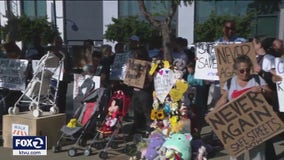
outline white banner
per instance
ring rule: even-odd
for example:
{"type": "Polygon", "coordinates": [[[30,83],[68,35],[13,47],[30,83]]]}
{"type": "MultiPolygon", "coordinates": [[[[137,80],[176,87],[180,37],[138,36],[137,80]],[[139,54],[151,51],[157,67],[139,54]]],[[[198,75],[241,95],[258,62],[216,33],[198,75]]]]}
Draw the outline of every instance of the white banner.
{"type": "Polygon", "coordinates": [[[217,74],[217,63],[214,47],[218,44],[215,42],[201,42],[195,44],[196,48],[196,55],[197,59],[196,61],[195,72],[194,76],[196,79],[213,80],[219,80],[219,76],[217,74]]]}
{"type": "Polygon", "coordinates": [[[26,79],[25,76],[25,72],[27,68],[28,62],[28,60],[18,59],[14,59],[0,58],[0,88],[6,88],[12,90],[25,90],[25,83],[26,79]]]}
{"type": "Polygon", "coordinates": [[[275,58],[275,66],[276,74],[282,77],[282,81],[277,82],[276,84],[277,88],[277,92],[278,98],[279,108],[280,112],[284,112],[284,100],[283,102],[284,96],[284,58],[275,58]]]}

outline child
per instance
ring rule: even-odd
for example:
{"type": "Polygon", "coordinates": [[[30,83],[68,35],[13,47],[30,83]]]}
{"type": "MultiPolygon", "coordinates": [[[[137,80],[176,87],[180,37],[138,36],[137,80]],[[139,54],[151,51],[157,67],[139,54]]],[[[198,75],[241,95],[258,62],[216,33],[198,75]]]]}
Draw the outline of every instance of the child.
{"type": "Polygon", "coordinates": [[[204,115],[206,111],[205,110],[207,99],[207,92],[208,94],[207,88],[204,81],[200,79],[196,79],[194,78],[195,66],[195,61],[193,60],[191,61],[189,61],[187,65],[187,70],[188,74],[187,77],[187,81],[190,87],[189,86],[188,93],[189,93],[188,96],[190,102],[190,106],[197,112],[197,117],[199,117],[201,118],[199,122],[205,121],[204,120],[204,115]]]}

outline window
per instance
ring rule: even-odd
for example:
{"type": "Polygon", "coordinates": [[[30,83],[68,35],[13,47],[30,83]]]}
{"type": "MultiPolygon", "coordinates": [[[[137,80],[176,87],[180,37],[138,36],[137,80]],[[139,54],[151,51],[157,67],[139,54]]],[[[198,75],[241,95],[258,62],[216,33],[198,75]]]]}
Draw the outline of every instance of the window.
{"type": "Polygon", "coordinates": [[[44,0],[29,0],[27,1],[21,1],[22,13],[23,14],[27,15],[29,17],[45,17],[47,13],[46,12],[46,1],[44,0]]]}

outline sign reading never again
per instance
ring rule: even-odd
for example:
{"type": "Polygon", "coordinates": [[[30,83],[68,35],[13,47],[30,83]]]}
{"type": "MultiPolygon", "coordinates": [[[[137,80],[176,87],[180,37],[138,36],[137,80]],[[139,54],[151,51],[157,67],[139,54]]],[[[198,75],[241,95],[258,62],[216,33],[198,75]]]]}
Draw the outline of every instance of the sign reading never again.
{"type": "Polygon", "coordinates": [[[236,157],[248,150],[253,148],[261,143],[284,131],[284,125],[283,123],[272,109],[272,106],[269,105],[265,99],[262,94],[249,91],[241,96],[223,106],[212,111],[205,117],[206,120],[211,127],[214,132],[223,144],[225,148],[229,153],[231,155],[236,157]]]}
{"type": "Polygon", "coordinates": [[[257,64],[255,51],[252,43],[238,43],[240,44],[235,44],[217,45],[215,48],[215,52],[217,61],[217,65],[218,73],[220,81],[221,88],[223,88],[225,82],[234,75],[234,71],[233,66],[234,63],[236,58],[242,55],[247,55],[251,60],[254,66],[257,64]]]}

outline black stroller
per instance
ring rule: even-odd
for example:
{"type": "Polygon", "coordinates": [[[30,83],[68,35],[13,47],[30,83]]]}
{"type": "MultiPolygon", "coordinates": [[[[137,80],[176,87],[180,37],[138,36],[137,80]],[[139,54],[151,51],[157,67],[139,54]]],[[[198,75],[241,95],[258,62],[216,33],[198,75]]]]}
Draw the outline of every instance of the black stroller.
{"type": "Polygon", "coordinates": [[[99,88],[97,89],[93,89],[89,91],[83,99],[83,105],[76,110],[73,117],[68,124],[63,126],[61,129],[62,134],[61,135],[59,139],[56,143],[57,144],[52,147],[52,149],[54,153],[58,152],[62,150],[62,142],[65,138],[65,140],[69,140],[69,144],[73,142],[73,144],[70,150],[69,148],[68,155],[71,156],[75,156],[77,153],[77,149],[81,149],[82,150],[84,145],[86,145],[86,141],[94,136],[96,131],[96,124],[101,122],[102,121],[102,117],[104,117],[106,112],[105,110],[107,107],[110,96],[109,97],[110,93],[109,90],[104,88],[99,88]],[[76,123],[72,126],[72,123],[76,123]],[[74,120],[73,122],[71,121],[74,120]]]}

